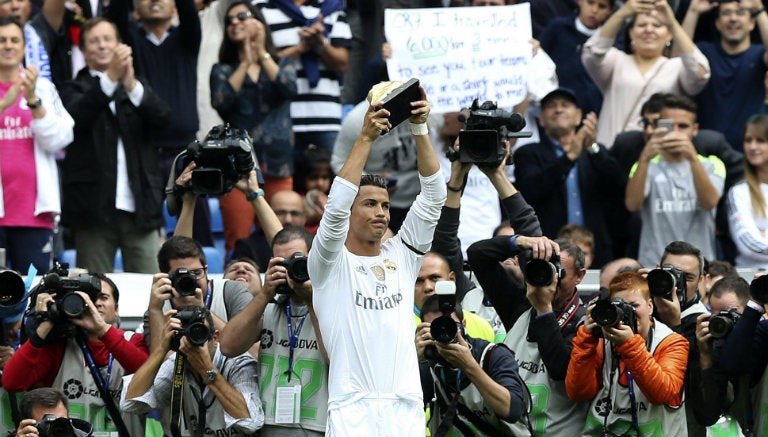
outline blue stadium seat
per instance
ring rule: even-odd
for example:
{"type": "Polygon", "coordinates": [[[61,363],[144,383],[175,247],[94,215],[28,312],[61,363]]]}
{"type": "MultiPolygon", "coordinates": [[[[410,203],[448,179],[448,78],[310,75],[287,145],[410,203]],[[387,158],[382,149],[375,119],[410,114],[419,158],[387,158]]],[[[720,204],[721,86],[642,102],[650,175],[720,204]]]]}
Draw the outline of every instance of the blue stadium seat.
{"type": "Polygon", "coordinates": [[[211,217],[211,230],[213,234],[214,238],[222,237],[224,233],[224,229],[223,220],[221,212],[218,197],[212,196],[208,198],[208,203],[210,211],[211,217]]]}
{"type": "Polygon", "coordinates": [[[179,218],[175,216],[171,216],[168,212],[166,204],[166,200],[164,200],[162,209],[165,222],[165,226],[166,238],[172,236],[175,230],[176,224],[179,218]]]}
{"type": "Polygon", "coordinates": [[[224,273],[224,256],[222,252],[220,252],[218,248],[214,247],[204,246],[203,248],[208,266],[208,273],[212,273],[219,274],[224,273]]]}

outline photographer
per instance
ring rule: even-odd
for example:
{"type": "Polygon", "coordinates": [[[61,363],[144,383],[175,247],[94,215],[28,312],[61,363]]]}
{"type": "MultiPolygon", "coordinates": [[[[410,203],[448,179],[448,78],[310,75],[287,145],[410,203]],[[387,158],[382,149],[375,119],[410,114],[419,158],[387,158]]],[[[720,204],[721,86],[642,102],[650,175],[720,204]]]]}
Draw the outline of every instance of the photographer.
{"type": "MultiPolygon", "coordinates": [[[[731,417],[735,418],[746,433],[752,429],[752,420],[750,412],[745,408],[745,401],[751,404],[748,376],[735,376],[724,372],[720,363],[723,347],[744,310],[749,300],[749,284],[740,276],[721,278],[710,290],[711,314],[703,313],[698,316],[696,335],[701,369],[700,380],[691,380],[687,382],[692,387],[687,392],[689,397],[685,400],[693,405],[693,412],[698,423],[708,427],[714,425],[727,413],[727,420],[731,422],[731,417]]],[[[717,428],[722,428],[723,424],[718,424],[717,428]]],[[[730,426],[736,426],[732,422],[730,426]]]]}
{"type": "Polygon", "coordinates": [[[528,405],[527,392],[518,373],[518,366],[513,353],[506,347],[468,336],[465,331],[461,307],[454,294],[445,296],[454,301],[447,310],[443,310],[442,295],[434,295],[427,298],[421,310],[425,326],[416,333],[417,349],[433,348],[428,360],[419,365],[425,401],[435,399],[434,407],[428,426],[433,435],[444,435],[451,430],[466,435],[472,435],[474,430],[481,430],[485,435],[502,436],[516,435],[510,424],[522,419],[528,405]],[[430,326],[440,327],[439,323],[455,324],[453,338],[433,338],[430,326]],[[442,317],[441,323],[434,321],[442,317]]]}
{"type": "Polygon", "coordinates": [[[228,322],[221,335],[221,350],[227,356],[234,356],[244,352],[257,341],[261,340],[259,359],[262,367],[261,392],[265,413],[265,424],[261,431],[261,436],[285,435],[292,429],[300,428],[304,434],[319,437],[324,435],[326,427],[328,392],[328,365],[312,301],[312,283],[307,279],[306,258],[312,243],[313,235],[303,227],[289,225],[277,233],[273,241],[273,257],[266,272],[264,285],[242,312],[228,322]],[[295,416],[289,423],[276,423],[276,407],[278,395],[286,384],[298,384],[307,395],[293,398],[293,402],[300,404],[300,414],[295,416]]]}
{"type": "MultiPolygon", "coordinates": [[[[700,314],[709,313],[707,309],[699,300],[699,289],[704,287],[704,257],[698,248],[684,241],[673,241],[666,246],[657,269],[648,272],[648,282],[654,305],[654,317],[688,340],[690,349],[686,374],[686,392],[695,389],[693,382],[701,379],[701,371],[696,333],[697,318],[700,314]],[[676,278],[671,281],[659,281],[659,287],[654,279],[655,270],[666,270],[676,278]],[[671,287],[661,287],[665,284],[671,287]],[[662,265],[665,269],[658,269],[662,265]]],[[[705,432],[704,426],[696,419],[692,402],[685,402],[686,417],[690,437],[703,436],[705,432]]],[[[686,397],[693,397],[691,393],[686,397]]]]}
{"type": "Polygon", "coordinates": [[[719,363],[722,368],[727,374],[738,377],[748,377],[752,403],[751,408],[753,413],[752,436],[763,436],[768,429],[768,417],[763,413],[768,405],[768,388],[764,376],[768,363],[768,320],[764,318],[765,307],[768,302],[768,277],[764,274],[755,278],[750,285],[750,297],[740,318],[727,338],[722,350],[719,363]]]}
{"type": "Polygon", "coordinates": [[[685,410],[679,408],[683,401],[683,387],[689,346],[686,339],[652,317],[653,305],[646,280],[640,273],[626,272],[618,275],[609,285],[610,300],[601,300],[588,308],[586,318],[573,341],[573,349],[565,381],[566,390],[570,398],[580,402],[591,401],[583,434],[599,436],[649,435],[686,436],[685,410]]]}
{"type": "Polygon", "coordinates": [[[46,387],[34,389],[25,393],[21,399],[20,406],[20,412],[22,419],[15,433],[15,437],[36,437],[40,436],[55,437],[89,437],[93,435],[92,426],[86,421],[79,419],[69,419],[69,408],[67,396],[60,390],[46,387]],[[57,433],[51,433],[52,427],[56,429],[57,433]]]}
{"type": "Polygon", "coordinates": [[[244,283],[230,280],[215,281],[208,280],[206,258],[201,245],[192,238],[181,236],[174,236],[163,244],[157,256],[161,273],[154,274],[148,313],[145,317],[144,330],[145,336],[149,337],[150,351],[154,351],[159,346],[160,340],[149,334],[153,332],[162,332],[165,323],[163,315],[167,309],[193,305],[211,309],[215,328],[221,331],[228,320],[243,310],[253,297],[244,283]]]}
{"type": "MultiPolygon", "coordinates": [[[[29,336],[5,366],[3,377],[3,387],[11,392],[28,390],[39,386],[59,388],[70,396],[74,408],[92,421],[94,429],[99,432],[115,432],[115,425],[100,394],[99,383],[94,378],[88,366],[83,365],[84,353],[75,337],[83,334],[87,337],[85,344],[115,403],[119,401],[123,376],[133,374],[147,359],[148,353],[144,338],[140,333],[127,334],[114,326],[118,317],[119,292],[114,282],[102,274],[93,274],[101,283],[100,291],[90,289],[91,294],[80,291],[47,288],[45,281],[34,298],[34,312],[27,320],[27,330],[33,329],[29,336]],[[84,302],[83,314],[78,318],[66,318],[65,322],[52,319],[52,303],[62,309],[63,303],[56,296],[75,292],[84,302]]],[[[55,283],[48,274],[43,280],[55,283]]]]}
{"type": "Polygon", "coordinates": [[[577,326],[582,323],[585,311],[576,287],[586,274],[584,254],[578,247],[566,241],[552,241],[545,237],[529,237],[521,235],[499,236],[473,244],[468,251],[469,259],[478,280],[490,298],[505,325],[509,328],[505,343],[514,353],[520,366],[520,375],[533,393],[537,395],[539,390],[546,390],[549,396],[537,396],[531,409],[531,422],[536,432],[551,435],[565,435],[582,426],[587,405],[572,402],[567,397],[563,383],[571,354],[571,341],[576,334],[577,326]],[[561,265],[563,276],[553,270],[549,285],[537,286],[527,283],[525,294],[519,289],[507,286],[510,282],[502,262],[521,253],[530,249],[533,259],[555,261],[561,265]]]}
{"type": "Polygon", "coordinates": [[[145,413],[149,410],[171,406],[173,387],[176,376],[183,376],[180,411],[172,412],[172,417],[177,414],[184,419],[189,435],[242,435],[253,436],[264,423],[264,418],[259,397],[258,364],[252,356],[244,354],[234,358],[227,358],[222,355],[218,346],[219,331],[213,327],[213,320],[209,310],[195,306],[167,311],[164,315],[165,323],[162,331],[156,331],[159,342],[158,348],[153,350],[145,364],[136,372],[129,385],[121,409],[135,413],[145,413]],[[183,363],[183,374],[175,375],[176,363],[183,363]],[[182,361],[177,361],[176,353],[183,354],[182,361]],[[172,349],[178,352],[168,355],[172,349]],[[204,325],[206,329],[200,329],[200,324],[204,325]]]}

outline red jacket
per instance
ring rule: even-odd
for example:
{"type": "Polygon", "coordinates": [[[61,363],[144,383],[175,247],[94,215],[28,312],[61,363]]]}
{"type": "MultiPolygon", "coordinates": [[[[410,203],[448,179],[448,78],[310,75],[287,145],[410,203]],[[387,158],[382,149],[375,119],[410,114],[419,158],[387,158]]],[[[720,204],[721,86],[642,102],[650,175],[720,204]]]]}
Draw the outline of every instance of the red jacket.
{"type": "MultiPolygon", "coordinates": [[[[41,348],[33,347],[28,340],[18,349],[4,367],[2,377],[2,387],[11,392],[25,391],[31,388],[42,387],[50,387],[53,383],[58,372],[64,355],[66,340],[50,342],[41,348]]],[[[98,367],[107,366],[109,354],[112,353],[114,359],[118,361],[125,370],[125,374],[132,374],[148,359],[148,348],[142,335],[137,333],[132,336],[130,340],[125,340],[124,331],[110,326],[108,331],[100,338],[100,342],[88,341],[88,346],[92,352],[95,363],[98,367]]]]}
{"type": "MultiPolygon", "coordinates": [[[[683,336],[673,333],[661,341],[652,355],[647,349],[645,340],[638,334],[616,348],[617,353],[621,356],[621,363],[630,371],[635,382],[649,400],[655,404],[663,404],[674,407],[681,405],[682,401],[684,380],[688,359],[689,343],[683,336]]],[[[603,339],[594,336],[581,325],[573,342],[573,347],[565,381],[568,397],[576,401],[591,401],[597,394],[602,383],[602,377],[604,354],[603,339]]]]}

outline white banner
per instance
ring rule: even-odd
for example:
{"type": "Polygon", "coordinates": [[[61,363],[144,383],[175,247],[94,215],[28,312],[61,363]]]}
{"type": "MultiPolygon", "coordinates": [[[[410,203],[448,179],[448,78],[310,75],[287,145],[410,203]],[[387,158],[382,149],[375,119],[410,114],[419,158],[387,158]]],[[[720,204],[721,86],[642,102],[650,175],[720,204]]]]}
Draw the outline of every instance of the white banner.
{"type": "Polygon", "coordinates": [[[532,35],[529,2],[516,5],[489,7],[466,7],[419,9],[386,9],[385,14],[385,34],[392,47],[392,57],[386,61],[390,79],[405,81],[412,77],[418,77],[424,87],[434,112],[440,113],[457,111],[470,105],[473,99],[496,101],[500,108],[510,108],[524,99],[527,90],[528,68],[532,53],[529,41],[532,35]]]}

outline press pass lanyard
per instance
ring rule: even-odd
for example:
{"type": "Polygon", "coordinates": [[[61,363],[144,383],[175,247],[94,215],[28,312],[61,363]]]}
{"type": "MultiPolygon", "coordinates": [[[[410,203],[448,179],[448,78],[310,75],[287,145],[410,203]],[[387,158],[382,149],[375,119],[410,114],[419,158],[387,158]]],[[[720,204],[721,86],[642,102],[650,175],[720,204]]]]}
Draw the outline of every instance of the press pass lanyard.
{"type": "Polygon", "coordinates": [[[288,368],[286,372],[289,381],[290,381],[293,373],[293,368],[294,350],[298,343],[298,337],[302,329],[304,323],[309,313],[304,314],[295,330],[293,328],[291,308],[290,302],[286,303],[287,325],[289,340],[289,349],[288,368]]]}
{"type": "Polygon", "coordinates": [[[632,376],[630,371],[626,371],[626,376],[627,374],[628,389],[630,400],[630,405],[632,420],[632,428],[636,431],[638,436],[640,435],[639,428],[639,424],[637,410],[637,403],[634,388],[634,384],[632,376]]]}

